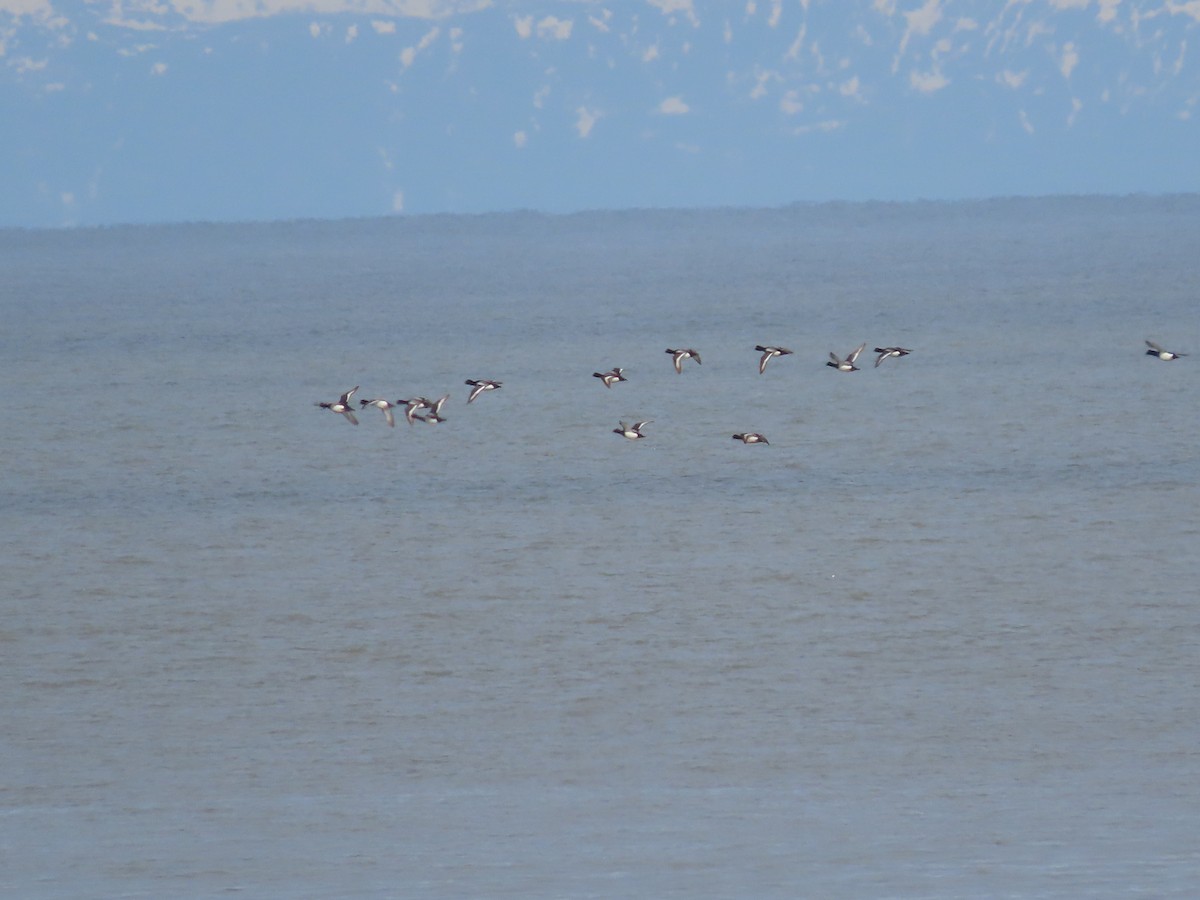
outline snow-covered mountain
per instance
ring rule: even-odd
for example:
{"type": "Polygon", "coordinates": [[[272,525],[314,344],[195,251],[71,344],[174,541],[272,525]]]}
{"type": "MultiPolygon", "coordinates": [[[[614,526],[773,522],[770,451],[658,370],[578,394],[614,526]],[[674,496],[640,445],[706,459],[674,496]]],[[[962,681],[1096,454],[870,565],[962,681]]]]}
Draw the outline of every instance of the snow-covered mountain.
{"type": "Polygon", "coordinates": [[[692,0],[510,0],[0,0],[0,100],[5,127],[0,152],[0,225],[43,226],[143,221],[353,216],[413,212],[719,205],[773,205],[806,200],[946,198],[1018,194],[1200,191],[1200,70],[1193,60],[1200,31],[1200,0],[745,0],[733,3],[692,0]]]}

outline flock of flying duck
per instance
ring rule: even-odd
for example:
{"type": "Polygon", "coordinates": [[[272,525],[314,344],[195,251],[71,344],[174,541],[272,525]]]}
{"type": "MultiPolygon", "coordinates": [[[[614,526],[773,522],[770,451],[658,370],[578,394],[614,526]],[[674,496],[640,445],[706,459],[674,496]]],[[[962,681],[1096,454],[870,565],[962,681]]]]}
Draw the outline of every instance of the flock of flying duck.
{"type": "MultiPolygon", "coordinates": [[[[398,400],[394,402],[384,399],[362,399],[358,401],[360,410],[370,407],[380,408],[388,425],[394,427],[396,419],[392,410],[403,407],[406,420],[411,425],[417,420],[430,424],[437,424],[445,420],[440,411],[451,396],[446,393],[436,400],[420,397],[398,400]],[[423,410],[427,411],[423,416],[419,413],[423,410]]],[[[342,415],[353,425],[360,424],[350,399],[360,388],[356,386],[332,402],[317,402],[316,406],[342,415]]],[[[472,388],[468,396],[468,403],[472,402],[483,392],[499,389],[503,382],[483,379],[468,379],[465,383],[472,388]]]]}
{"type": "MultiPolygon", "coordinates": [[[[392,410],[403,407],[406,421],[411,425],[418,420],[432,425],[446,420],[440,413],[451,395],[445,394],[434,401],[420,396],[393,402],[385,399],[359,399],[359,411],[374,407],[380,409],[388,425],[394,427],[395,416],[392,410]]],[[[341,415],[354,425],[359,424],[351,399],[360,387],[355,386],[336,401],[314,403],[319,407],[341,415]]],[[[867,345],[863,342],[843,359],[831,352],[825,365],[843,372],[860,371],[855,363],[867,345]]],[[[682,374],[684,361],[691,359],[699,366],[702,362],[699,352],[692,348],[665,349],[671,357],[675,372],[682,374]]],[[[471,388],[466,402],[471,404],[483,393],[499,389],[503,382],[484,379],[466,379],[465,384],[471,388]]],[[[764,373],[767,365],[772,359],[792,354],[793,350],[777,346],[756,345],[755,350],[762,354],[758,364],[759,374],[764,373]]],[[[641,429],[652,420],[644,420],[629,424],[621,420],[613,432],[629,440],[637,440],[645,437],[641,429]]],[[[887,359],[903,357],[913,352],[905,347],[874,347],[876,368],[887,359]]],[[[1146,354],[1164,361],[1176,360],[1189,354],[1166,350],[1153,341],[1146,340],[1146,354]]],[[[606,388],[627,380],[622,367],[615,367],[605,372],[594,372],[593,377],[600,379],[606,388]]],[[[770,444],[761,432],[734,433],[731,438],[747,444],[770,444]]]]}

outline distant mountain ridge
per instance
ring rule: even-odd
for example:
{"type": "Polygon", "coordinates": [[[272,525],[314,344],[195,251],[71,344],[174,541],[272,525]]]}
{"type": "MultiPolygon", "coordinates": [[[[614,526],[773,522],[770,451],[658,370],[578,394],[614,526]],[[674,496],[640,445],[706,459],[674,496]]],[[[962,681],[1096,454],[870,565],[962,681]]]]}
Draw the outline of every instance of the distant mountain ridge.
{"type": "Polygon", "coordinates": [[[0,151],[0,225],[49,225],[144,221],[315,218],[413,212],[747,205],[771,206],[798,200],[893,200],[1071,193],[1200,191],[1200,167],[1195,164],[1200,77],[1187,52],[1200,30],[1200,2],[1045,0],[1000,4],[945,0],[711,4],[674,0],[621,4],[310,0],[253,4],[237,0],[148,4],[58,4],[50,0],[0,0],[0,84],[10,139],[0,151]]]}

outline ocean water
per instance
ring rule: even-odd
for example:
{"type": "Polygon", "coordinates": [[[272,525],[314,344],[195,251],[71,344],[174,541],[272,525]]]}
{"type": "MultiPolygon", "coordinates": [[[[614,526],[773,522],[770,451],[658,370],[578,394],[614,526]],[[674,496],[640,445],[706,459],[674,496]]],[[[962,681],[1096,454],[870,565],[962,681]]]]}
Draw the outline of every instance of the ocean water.
{"type": "Polygon", "coordinates": [[[0,895],[16,897],[651,897],[1028,898],[1193,897],[1200,877],[1200,687],[1200,197],[1183,196],[478,217],[0,232],[7,425],[0,435],[0,676],[0,895]],[[355,426],[315,406],[358,384],[357,398],[451,395],[442,424],[387,427],[376,409],[355,426]],[[860,372],[838,373],[823,362],[866,341],[860,372]],[[465,378],[498,378],[504,385],[467,406],[465,378]],[[1145,338],[1193,355],[1168,364],[1144,355],[1145,338]],[[757,373],[757,342],[795,350],[757,373]],[[912,355],[873,368],[873,346],[912,347],[912,355]],[[607,390],[590,373],[623,365],[630,380],[607,390]],[[644,441],[613,435],[618,421],[646,420],[644,441]],[[665,347],[700,350],[677,376],[665,347]],[[744,446],[730,435],[762,431],[771,445],[744,446]]]}

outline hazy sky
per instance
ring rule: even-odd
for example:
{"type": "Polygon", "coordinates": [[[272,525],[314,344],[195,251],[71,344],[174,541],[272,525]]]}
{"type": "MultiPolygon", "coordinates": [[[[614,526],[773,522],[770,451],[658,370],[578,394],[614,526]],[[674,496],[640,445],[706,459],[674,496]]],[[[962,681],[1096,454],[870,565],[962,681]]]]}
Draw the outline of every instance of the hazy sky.
{"type": "Polygon", "coordinates": [[[0,0],[0,227],[171,221],[267,219],[505,210],[785,204],[797,201],[943,199],[1005,195],[1200,191],[1200,68],[1200,0],[619,0],[80,0],[0,0]]]}

